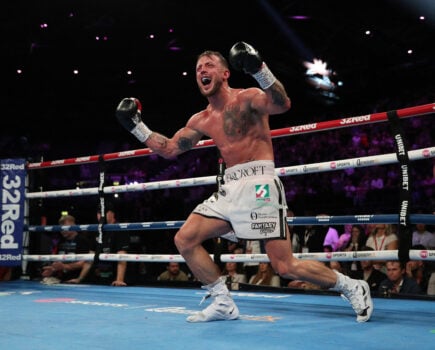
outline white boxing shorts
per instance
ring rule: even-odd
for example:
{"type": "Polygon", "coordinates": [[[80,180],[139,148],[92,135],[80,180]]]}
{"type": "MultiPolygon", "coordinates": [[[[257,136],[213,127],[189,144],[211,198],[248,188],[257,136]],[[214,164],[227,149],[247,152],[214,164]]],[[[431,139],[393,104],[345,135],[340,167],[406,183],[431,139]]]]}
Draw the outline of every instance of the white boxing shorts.
{"type": "Polygon", "coordinates": [[[216,193],[195,208],[193,212],[206,217],[222,219],[230,223],[237,238],[248,240],[286,239],[286,218],[287,206],[284,189],[281,181],[275,174],[274,161],[253,161],[226,168],[224,176],[224,183],[216,193]]]}

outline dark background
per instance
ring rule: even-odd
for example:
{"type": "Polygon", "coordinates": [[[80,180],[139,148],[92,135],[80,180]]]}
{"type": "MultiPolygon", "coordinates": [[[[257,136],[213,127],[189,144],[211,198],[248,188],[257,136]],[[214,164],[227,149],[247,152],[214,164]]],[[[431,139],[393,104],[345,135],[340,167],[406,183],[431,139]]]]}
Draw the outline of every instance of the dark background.
{"type": "MultiPolygon", "coordinates": [[[[230,1],[183,1],[169,0],[147,1],[138,0],[112,1],[105,0],[27,1],[20,0],[2,3],[0,29],[2,93],[1,98],[2,114],[0,134],[0,156],[25,156],[36,160],[43,156],[47,160],[118,151],[121,145],[129,144],[133,149],[142,147],[115,120],[114,111],[121,98],[129,96],[140,97],[144,106],[144,118],[152,129],[171,135],[194,113],[205,107],[206,102],[198,92],[194,77],[195,57],[205,49],[219,50],[226,55],[233,44],[241,39],[257,47],[272,70],[285,85],[293,101],[293,108],[285,115],[272,119],[272,129],[322,119],[371,113],[381,99],[389,99],[397,109],[413,104],[418,96],[434,96],[434,58],[435,4],[429,0],[316,1],[312,0],[230,1]],[[312,92],[304,79],[304,69],[301,62],[316,57],[325,60],[343,84],[336,93],[339,100],[326,101],[312,92]],[[107,139],[113,143],[103,149],[101,143],[107,139]],[[79,69],[79,75],[72,74],[73,69],[79,69]],[[17,69],[22,69],[23,74],[16,74],[17,69]],[[414,50],[412,55],[407,54],[408,49],[414,50]],[[372,35],[364,35],[369,29],[372,35]],[[425,20],[418,20],[424,14],[425,20]]],[[[230,81],[233,87],[244,87],[255,83],[251,78],[234,71],[230,81]]]]}

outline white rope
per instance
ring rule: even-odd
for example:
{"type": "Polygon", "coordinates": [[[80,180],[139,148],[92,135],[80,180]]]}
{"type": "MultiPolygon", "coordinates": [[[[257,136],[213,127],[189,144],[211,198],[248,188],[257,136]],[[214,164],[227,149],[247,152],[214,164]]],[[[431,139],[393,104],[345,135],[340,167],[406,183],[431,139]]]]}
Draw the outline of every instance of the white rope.
{"type": "Polygon", "coordinates": [[[90,261],[94,259],[94,254],[60,254],[58,255],[24,255],[23,254],[22,259],[26,261],[64,261],[68,262],[75,261],[80,261],[84,260],[86,261],[90,261]]]}
{"type": "MultiPolygon", "coordinates": [[[[314,260],[326,262],[329,261],[350,261],[373,260],[398,260],[398,250],[383,250],[381,251],[367,251],[345,252],[319,253],[300,253],[294,254],[295,257],[304,260],[314,260]]],[[[99,259],[102,261],[118,261],[141,262],[177,262],[181,263],[185,262],[184,258],[178,254],[100,254],[99,259]]],[[[94,254],[69,254],[67,255],[23,255],[23,260],[30,261],[76,261],[81,260],[92,261],[94,258],[94,254]]],[[[270,260],[266,254],[221,254],[221,262],[269,262],[270,260]]],[[[435,261],[435,250],[410,250],[409,255],[411,260],[435,261]]],[[[209,256],[214,260],[214,255],[209,256]]]]}
{"type": "MultiPolygon", "coordinates": [[[[396,153],[390,153],[388,154],[339,160],[277,168],[275,170],[277,176],[290,176],[311,173],[315,173],[342,170],[346,169],[390,164],[398,162],[396,153]]],[[[216,184],[216,176],[207,176],[205,177],[189,178],[125,185],[104,187],[104,193],[109,194],[173,188],[188,187],[216,184]]],[[[74,189],[34,192],[26,193],[26,199],[81,196],[92,195],[97,195],[99,190],[97,186],[94,188],[74,189]]],[[[435,146],[427,148],[409,151],[408,156],[411,161],[431,158],[435,158],[435,146]]]]}

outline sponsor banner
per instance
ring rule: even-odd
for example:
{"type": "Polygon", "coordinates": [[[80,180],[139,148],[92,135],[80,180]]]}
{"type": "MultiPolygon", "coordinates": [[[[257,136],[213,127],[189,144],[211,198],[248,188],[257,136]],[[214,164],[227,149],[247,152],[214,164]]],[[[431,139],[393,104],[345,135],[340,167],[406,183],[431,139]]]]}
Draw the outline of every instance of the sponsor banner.
{"type": "Polygon", "coordinates": [[[0,238],[0,265],[5,266],[17,266],[21,265],[22,255],[22,247],[24,223],[25,180],[26,174],[25,159],[4,159],[0,161],[0,183],[1,199],[0,203],[1,213],[0,238]]]}

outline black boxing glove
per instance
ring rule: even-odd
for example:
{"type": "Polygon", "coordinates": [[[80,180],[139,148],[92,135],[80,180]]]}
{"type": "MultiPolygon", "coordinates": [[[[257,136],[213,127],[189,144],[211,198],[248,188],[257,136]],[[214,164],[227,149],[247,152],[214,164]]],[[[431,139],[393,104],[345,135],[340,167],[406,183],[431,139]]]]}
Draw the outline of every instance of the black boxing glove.
{"type": "Polygon", "coordinates": [[[248,74],[252,75],[257,81],[262,89],[267,89],[276,82],[276,78],[263,61],[257,50],[250,45],[244,42],[237,42],[231,49],[229,53],[229,61],[233,68],[239,71],[243,71],[248,74]]]}
{"type": "Polygon", "coordinates": [[[127,130],[135,136],[139,141],[143,143],[148,139],[152,132],[141,120],[141,111],[142,107],[140,101],[135,98],[124,98],[119,104],[116,110],[116,116],[121,125],[127,130]]]}

